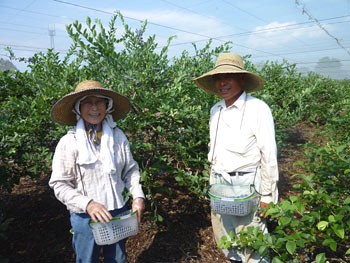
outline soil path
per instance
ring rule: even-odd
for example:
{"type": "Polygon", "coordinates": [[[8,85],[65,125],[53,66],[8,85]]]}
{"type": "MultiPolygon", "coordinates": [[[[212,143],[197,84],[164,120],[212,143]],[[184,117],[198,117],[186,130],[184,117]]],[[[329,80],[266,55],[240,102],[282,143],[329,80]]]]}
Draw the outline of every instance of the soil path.
{"type": "MultiPolygon", "coordinates": [[[[2,256],[9,259],[11,263],[22,262],[41,262],[45,263],[52,262],[74,262],[74,255],[71,245],[69,215],[64,206],[56,200],[51,190],[48,186],[48,177],[43,177],[38,179],[22,178],[20,184],[15,186],[11,194],[7,193],[0,193],[0,200],[1,216],[13,219],[8,229],[6,241],[0,240],[0,261],[2,256]]],[[[140,233],[127,241],[128,263],[135,263],[205,262],[203,263],[227,262],[222,253],[216,246],[213,238],[210,220],[210,210],[208,202],[195,196],[184,189],[174,187],[174,181],[169,179],[167,186],[173,190],[172,196],[164,196],[160,194],[155,197],[159,204],[158,211],[165,219],[165,224],[152,227],[148,221],[144,220],[141,226],[140,233]]],[[[291,194],[293,182],[290,176],[296,172],[293,163],[303,157],[303,148],[298,144],[306,141],[310,130],[304,127],[291,132],[296,136],[290,140],[284,149],[280,149],[279,162],[280,177],[279,188],[281,199],[291,194]],[[302,129],[303,135],[299,134],[302,129]]]]}

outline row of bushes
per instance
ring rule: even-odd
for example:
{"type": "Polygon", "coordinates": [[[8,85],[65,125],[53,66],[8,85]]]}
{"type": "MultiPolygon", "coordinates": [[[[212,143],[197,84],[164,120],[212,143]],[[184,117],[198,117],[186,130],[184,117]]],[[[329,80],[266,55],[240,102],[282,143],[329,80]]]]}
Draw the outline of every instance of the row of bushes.
{"type": "MultiPolygon", "coordinates": [[[[64,56],[52,50],[34,55],[28,62],[29,70],[24,72],[14,71],[0,71],[0,157],[0,188],[9,190],[24,176],[36,177],[49,174],[52,155],[57,142],[69,127],[60,126],[50,119],[50,108],[57,99],[74,90],[75,85],[81,80],[90,79],[98,80],[110,87],[130,98],[133,106],[132,112],[118,124],[126,133],[132,145],[134,155],[141,167],[143,183],[148,196],[153,196],[157,192],[167,190],[157,183],[158,177],[166,175],[175,175],[178,183],[201,196],[208,181],[206,154],[207,154],[209,109],[217,99],[196,88],[192,79],[211,69],[217,55],[232,48],[230,42],[212,49],[210,40],[206,46],[200,49],[193,43],[193,56],[187,50],[177,57],[171,58],[167,54],[168,46],[159,49],[153,35],[144,40],[143,35],[147,27],[146,23],[140,25],[140,29],[134,31],[125,23],[121,14],[116,14],[111,20],[108,28],[104,27],[99,20],[92,22],[89,17],[84,25],[77,22],[67,26],[67,31],[73,41],[68,54],[64,56]],[[118,37],[116,33],[122,30],[123,34],[118,37]]],[[[327,126],[332,133],[336,132],[335,127],[343,132],[343,142],[348,138],[347,123],[342,120],[349,110],[349,81],[336,81],[313,74],[306,76],[299,74],[294,66],[286,62],[281,63],[267,62],[263,65],[254,66],[246,56],[246,68],[261,75],[265,80],[264,89],[254,95],[264,100],[271,106],[276,123],[277,138],[279,147],[283,147],[289,129],[301,121],[307,121],[319,125],[327,126]]],[[[161,219],[155,212],[155,220],[161,219]]],[[[15,60],[16,56],[8,50],[15,60]]],[[[153,209],[157,205],[152,203],[153,209]]]]}

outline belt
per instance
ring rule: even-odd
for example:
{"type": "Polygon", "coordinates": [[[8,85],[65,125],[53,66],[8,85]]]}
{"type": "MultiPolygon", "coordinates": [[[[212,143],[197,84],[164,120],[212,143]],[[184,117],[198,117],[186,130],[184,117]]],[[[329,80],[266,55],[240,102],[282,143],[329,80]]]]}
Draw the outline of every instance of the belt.
{"type": "Polygon", "coordinates": [[[253,173],[251,172],[244,172],[235,171],[227,173],[231,176],[242,176],[246,174],[253,173]]]}

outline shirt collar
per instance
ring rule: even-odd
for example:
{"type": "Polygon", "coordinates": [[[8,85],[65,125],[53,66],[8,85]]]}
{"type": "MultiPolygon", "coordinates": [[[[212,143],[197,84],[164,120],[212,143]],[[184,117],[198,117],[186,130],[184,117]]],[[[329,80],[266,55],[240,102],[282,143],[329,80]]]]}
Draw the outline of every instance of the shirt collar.
{"type": "Polygon", "coordinates": [[[233,104],[228,107],[227,108],[224,100],[221,100],[217,105],[217,106],[222,108],[223,109],[227,109],[225,108],[229,109],[233,107],[235,107],[240,110],[243,108],[247,95],[247,94],[244,90],[243,92],[240,96],[233,104]]]}

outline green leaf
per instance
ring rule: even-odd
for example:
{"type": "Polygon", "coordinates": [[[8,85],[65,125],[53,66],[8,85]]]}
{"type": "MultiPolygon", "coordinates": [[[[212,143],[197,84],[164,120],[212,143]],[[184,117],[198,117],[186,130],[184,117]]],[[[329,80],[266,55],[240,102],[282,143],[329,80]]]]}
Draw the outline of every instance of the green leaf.
{"type": "Polygon", "coordinates": [[[272,263],[284,263],[284,261],[282,261],[279,257],[275,257],[272,259],[272,263]]]}
{"type": "Polygon", "coordinates": [[[334,239],[330,238],[326,239],[322,242],[322,245],[328,246],[332,249],[330,250],[336,251],[337,247],[337,243],[334,239]]]}
{"type": "Polygon", "coordinates": [[[298,200],[298,197],[296,196],[290,196],[290,198],[289,198],[293,204],[295,202],[298,200]]]}
{"type": "Polygon", "coordinates": [[[261,256],[262,256],[266,255],[268,251],[268,247],[266,246],[260,246],[258,251],[261,256]]]}
{"type": "Polygon", "coordinates": [[[289,224],[291,222],[291,218],[289,217],[282,217],[281,219],[280,217],[279,223],[281,226],[285,226],[289,224]]]}
{"type": "Polygon", "coordinates": [[[344,239],[345,233],[344,229],[343,228],[339,229],[335,227],[332,227],[332,228],[334,232],[339,238],[344,239]]]}
{"type": "Polygon", "coordinates": [[[327,227],[329,223],[326,221],[321,221],[317,224],[317,228],[321,231],[325,230],[327,227]]]}
{"type": "Polygon", "coordinates": [[[296,247],[296,243],[293,241],[287,241],[286,246],[286,248],[289,254],[293,255],[295,251],[296,247]]]}
{"type": "Polygon", "coordinates": [[[162,216],[158,214],[157,216],[157,220],[160,222],[164,222],[162,221],[164,220],[162,216]]]}
{"type": "Polygon", "coordinates": [[[321,253],[317,255],[316,258],[316,263],[324,263],[326,261],[325,254],[326,253],[321,253]]]}
{"type": "Polygon", "coordinates": [[[350,197],[348,197],[344,200],[344,204],[349,205],[350,203],[350,197]]]}
{"type": "Polygon", "coordinates": [[[89,28],[91,24],[91,18],[89,17],[86,18],[86,23],[88,26],[89,28]]]}
{"type": "Polygon", "coordinates": [[[343,150],[349,146],[346,145],[341,145],[337,147],[336,148],[336,152],[339,153],[343,151],[343,150]]]}
{"type": "Polygon", "coordinates": [[[335,223],[336,221],[334,216],[332,215],[331,214],[328,218],[329,223],[335,223]]]}

